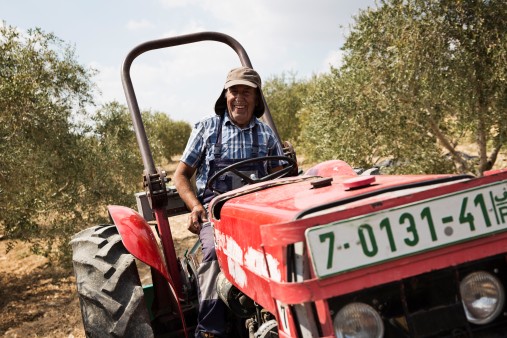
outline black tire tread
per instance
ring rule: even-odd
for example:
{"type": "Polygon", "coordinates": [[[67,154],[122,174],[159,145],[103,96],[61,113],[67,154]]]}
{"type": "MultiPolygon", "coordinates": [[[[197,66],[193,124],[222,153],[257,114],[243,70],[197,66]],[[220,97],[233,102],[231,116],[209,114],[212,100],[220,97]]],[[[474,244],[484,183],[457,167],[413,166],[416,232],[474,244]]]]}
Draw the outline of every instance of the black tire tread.
{"type": "Polygon", "coordinates": [[[133,256],[126,251],[117,230],[114,225],[100,225],[82,231],[74,236],[71,242],[73,253],[73,262],[84,327],[87,337],[154,337],[144,299],[144,295],[133,256]]]}
{"type": "Polygon", "coordinates": [[[254,335],[255,338],[271,338],[278,337],[277,324],[276,320],[273,319],[266,322],[262,324],[254,335]]]}

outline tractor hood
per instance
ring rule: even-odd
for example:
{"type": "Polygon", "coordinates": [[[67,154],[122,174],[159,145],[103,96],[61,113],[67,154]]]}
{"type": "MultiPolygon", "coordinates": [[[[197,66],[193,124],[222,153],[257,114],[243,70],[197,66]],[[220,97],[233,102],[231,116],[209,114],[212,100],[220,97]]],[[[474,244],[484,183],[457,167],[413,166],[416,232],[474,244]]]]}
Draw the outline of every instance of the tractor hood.
{"type": "Polygon", "coordinates": [[[211,202],[210,209],[213,219],[219,220],[225,217],[237,218],[241,215],[247,215],[248,220],[254,220],[258,224],[266,224],[283,222],[299,219],[331,209],[335,211],[340,208],[352,208],[358,205],[370,204],[374,209],[386,198],[411,194],[417,191],[425,190],[437,185],[448,184],[459,181],[470,179],[470,176],[456,175],[414,175],[392,176],[387,175],[367,176],[348,175],[326,177],[302,175],[302,176],[275,180],[248,186],[226,193],[217,197],[211,202]]]}
{"type": "Polygon", "coordinates": [[[507,223],[507,169],[480,177],[460,175],[393,175],[361,176],[353,175],[313,176],[305,175],[248,186],[216,197],[210,204],[211,217],[215,227],[215,236],[218,258],[224,272],[240,289],[257,290],[255,296],[263,306],[274,309],[272,297],[288,304],[297,304],[327,298],[445,267],[496,254],[504,250],[507,233],[504,228],[507,223]],[[294,260],[291,255],[303,255],[308,253],[312,274],[311,279],[296,283],[294,260]],[[337,282],[341,288],[333,287],[337,282]]]}

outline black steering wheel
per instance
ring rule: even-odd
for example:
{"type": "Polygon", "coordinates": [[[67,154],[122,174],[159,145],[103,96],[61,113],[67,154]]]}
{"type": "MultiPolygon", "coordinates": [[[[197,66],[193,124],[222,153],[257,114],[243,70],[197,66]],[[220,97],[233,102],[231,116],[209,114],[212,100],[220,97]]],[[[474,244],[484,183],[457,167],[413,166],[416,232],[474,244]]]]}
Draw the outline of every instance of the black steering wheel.
{"type": "Polygon", "coordinates": [[[225,191],[221,191],[213,187],[213,184],[218,178],[226,173],[230,172],[241,178],[245,182],[249,185],[255,183],[264,182],[272,179],[284,177],[289,173],[298,166],[296,160],[290,157],[282,156],[265,156],[263,157],[259,157],[247,159],[233,164],[226,167],[222,169],[217,172],[208,180],[207,187],[209,189],[214,193],[218,193],[220,194],[225,193],[225,191]],[[261,178],[254,178],[250,177],[236,169],[246,164],[269,161],[273,161],[275,160],[282,160],[288,162],[288,165],[283,167],[281,170],[271,173],[261,178]]]}

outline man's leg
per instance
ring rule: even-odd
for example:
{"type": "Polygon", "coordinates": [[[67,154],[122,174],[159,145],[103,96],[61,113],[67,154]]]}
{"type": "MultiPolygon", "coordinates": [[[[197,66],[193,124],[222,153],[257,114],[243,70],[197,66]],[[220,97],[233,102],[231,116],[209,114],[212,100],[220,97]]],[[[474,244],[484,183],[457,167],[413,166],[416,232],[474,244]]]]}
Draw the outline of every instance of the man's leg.
{"type": "Polygon", "coordinates": [[[199,305],[198,323],[196,331],[196,337],[200,337],[200,332],[208,332],[220,337],[225,336],[225,315],[226,317],[225,304],[219,298],[216,289],[216,277],[220,271],[214,245],[213,229],[210,223],[204,223],[199,234],[202,249],[203,259],[197,271],[197,276],[199,287],[198,291],[199,305]]]}

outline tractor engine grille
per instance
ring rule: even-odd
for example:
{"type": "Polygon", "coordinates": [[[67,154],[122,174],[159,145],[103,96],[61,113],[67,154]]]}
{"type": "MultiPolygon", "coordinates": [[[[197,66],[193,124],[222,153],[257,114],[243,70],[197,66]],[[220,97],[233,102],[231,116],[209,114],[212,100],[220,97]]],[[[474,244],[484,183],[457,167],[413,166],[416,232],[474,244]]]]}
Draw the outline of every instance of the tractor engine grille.
{"type": "Polygon", "coordinates": [[[487,272],[497,277],[507,290],[507,270],[506,257],[503,255],[428,273],[338,297],[328,300],[333,317],[342,308],[349,303],[360,302],[372,306],[381,316],[385,329],[384,337],[394,338],[403,337],[505,337],[507,333],[507,309],[503,309],[496,319],[486,324],[473,324],[468,321],[462,302],[460,291],[460,282],[469,274],[478,271],[487,272]]]}

